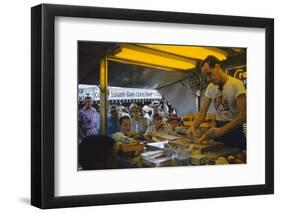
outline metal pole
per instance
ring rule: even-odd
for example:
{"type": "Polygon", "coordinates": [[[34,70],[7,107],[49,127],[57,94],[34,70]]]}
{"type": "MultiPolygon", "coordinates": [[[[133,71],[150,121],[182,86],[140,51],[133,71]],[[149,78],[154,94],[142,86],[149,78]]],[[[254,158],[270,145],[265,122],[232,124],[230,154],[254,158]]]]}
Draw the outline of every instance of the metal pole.
{"type": "Polygon", "coordinates": [[[196,111],[199,112],[200,111],[201,103],[201,92],[202,91],[198,90],[196,92],[196,111]]]}
{"type": "Polygon", "coordinates": [[[107,102],[108,84],[108,63],[107,58],[103,58],[100,62],[100,123],[101,133],[102,135],[106,135],[107,131],[107,102]]]}

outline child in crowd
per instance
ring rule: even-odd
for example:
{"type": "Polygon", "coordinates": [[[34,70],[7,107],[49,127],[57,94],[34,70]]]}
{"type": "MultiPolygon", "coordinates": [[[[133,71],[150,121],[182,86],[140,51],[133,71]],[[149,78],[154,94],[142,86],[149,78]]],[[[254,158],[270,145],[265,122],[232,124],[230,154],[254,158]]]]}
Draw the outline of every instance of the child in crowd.
{"type": "Polygon", "coordinates": [[[182,123],[181,119],[178,117],[176,116],[178,115],[172,115],[172,116],[168,118],[168,122],[169,132],[170,135],[177,135],[179,131],[180,126],[181,128],[182,123]]]}
{"type": "Polygon", "coordinates": [[[145,133],[144,137],[148,140],[153,140],[153,137],[157,136],[157,132],[158,133],[168,134],[169,130],[168,126],[163,122],[163,118],[161,114],[154,114],[153,117],[153,122],[151,126],[149,126],[145,133]]]}

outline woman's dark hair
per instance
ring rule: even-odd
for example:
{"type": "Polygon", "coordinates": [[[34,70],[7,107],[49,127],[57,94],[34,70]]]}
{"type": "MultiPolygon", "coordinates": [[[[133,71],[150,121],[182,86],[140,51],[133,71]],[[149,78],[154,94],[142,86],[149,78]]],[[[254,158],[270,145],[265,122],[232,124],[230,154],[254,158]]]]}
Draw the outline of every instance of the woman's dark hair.
{"type": "Polygon", "coordinates": [[[119,123],[120,127],[121,125],[123,121],[123,120],[128,119],[130,120],[130,117],[125,115],[125,116],[120,117],[119,119],[119,123]]]}
{"type": "Polygon", "coordinates": [[[203,67],[205,63],[208,63],[210,68],[214,68],[216,64],[222,65],[221,61],[217,58],[214,56],[211,55],[207,56],[202,62],[201,60],[200,67],[201,68],[203,67]]]}
{"type": "Polygon", "coordinates": [[[114,145],[115,141],[112,138],[100,135],[95,135],[84,138],[83,140],[79,145],[79,156],[78,154],[79,163],[83,170],[109,169],[115,168],[116,166],[115,162],[114,149],[114,145]]]}

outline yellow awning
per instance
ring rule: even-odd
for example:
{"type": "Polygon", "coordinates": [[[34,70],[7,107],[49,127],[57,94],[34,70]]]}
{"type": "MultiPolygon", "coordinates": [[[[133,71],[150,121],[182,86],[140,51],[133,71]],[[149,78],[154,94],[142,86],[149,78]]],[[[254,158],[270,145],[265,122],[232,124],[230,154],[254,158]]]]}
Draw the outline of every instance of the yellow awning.
{"type": "Polygon", "coordinates": [[[109,57],[109,59],[120,61],[125,63],[134,64],[155,68],[167,70],[175,70],[186,71],[195,68],[198,60],[202,60],[209,55],[214,55],[220,60],[225,60],[227,56],[226,52],[220,49],[211,47],[182,46],[178,45],[165,45],[143,44],[122,44],[119,50],[109,57]]]}
{"type": "Polygon", "coordinates": [[[172,45],[154,45],[150,44],[144,45],[143,44],[140,46],[148,47],[153,49],[162,51],[175,54],[178,55],[194,59],[198,59],[202,60],[206,58],[208,55],[212,55],[216,57],[220,60],[225,60],[227,57],[227,53],[224,51],[220,49],[213,47],[206,47],[192,46],[172,45]]]}

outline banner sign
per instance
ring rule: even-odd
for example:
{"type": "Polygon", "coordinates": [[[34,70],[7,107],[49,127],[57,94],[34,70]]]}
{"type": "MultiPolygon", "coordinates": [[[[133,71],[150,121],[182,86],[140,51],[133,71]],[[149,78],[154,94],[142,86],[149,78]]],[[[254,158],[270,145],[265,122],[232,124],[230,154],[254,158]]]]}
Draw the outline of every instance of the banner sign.
{"type": "MultiPolygon", "coordinates": [[[[108,92],[108,100],[128,100],[149,99],[162,99],[162,97],[160,93],[156,90],[148,89],[125,88],[118,87],[108,87],[109,91],[108,92]]],[[[91,96],[93,100],[97,101],[100,97],[100,90],[98,86],[92,85],[79,85],[79,98],[83,100],[85,96],[91,96]]]]}

